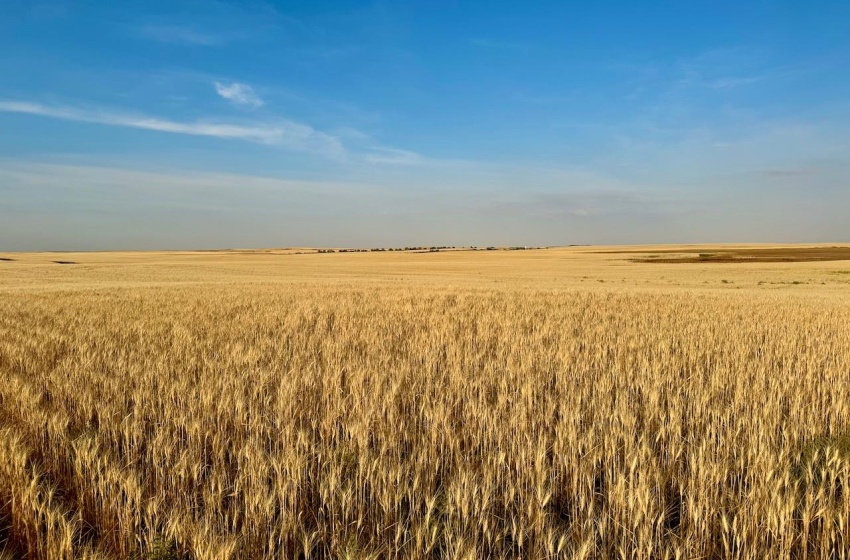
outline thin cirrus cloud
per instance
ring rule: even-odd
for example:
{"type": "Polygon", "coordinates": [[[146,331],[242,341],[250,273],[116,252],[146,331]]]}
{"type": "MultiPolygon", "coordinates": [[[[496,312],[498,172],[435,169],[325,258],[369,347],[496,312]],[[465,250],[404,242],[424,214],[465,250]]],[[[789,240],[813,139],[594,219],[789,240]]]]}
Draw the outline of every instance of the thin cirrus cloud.
{"type": "Polygon", "coordinates": [[[386,147],[377,146],[373,146],[363,159],[366,163],[400,165],[416,165],[425,163],[426,159],[422,155],[412,151],[386,147]]]}
{"type": "Polygon", "coordinates": [[[192,27],[177,25],[147,25],[141,28],[140,32],[143,37],[162,43],[173,44],[179,44],[193,46],[214,46],[226,42],[226,37],[206,32],[200,31],[192,27]]]}
{"type": "Polygon", "coordinates": [[[228,84],[220,82],[214,82],[214,86],[218,95],[236,105],[258,108],[264,105],[264,101],[260,97],[249,85],[236,82],[228,84]]]}
{"type": "Polygon", "coordinates": [[[474,38],[469,39],[469,43],[474,46],[489,49],[505,51],[525,52],[530,50],[530,45],[522,43],[503,41],[499,41],[481,38],[474,38]]]}
{"type": "Polygon", "coordinates": [[[62,106],[50,106],[32,102],[0,100],[0,112],[27,114],[70,121],[90,123],[170,133],[246,141],[270,145],[278,145],[293,149],[317,153],[325,156],[338,158],[345,155],[345,149],[338,138],[314,129],[308,125],[287,121],[275,126],[257,125],[244,125],[210,122],[181,122],[161,118],[120,113],[98,110],[81,109],[62,106]]]}

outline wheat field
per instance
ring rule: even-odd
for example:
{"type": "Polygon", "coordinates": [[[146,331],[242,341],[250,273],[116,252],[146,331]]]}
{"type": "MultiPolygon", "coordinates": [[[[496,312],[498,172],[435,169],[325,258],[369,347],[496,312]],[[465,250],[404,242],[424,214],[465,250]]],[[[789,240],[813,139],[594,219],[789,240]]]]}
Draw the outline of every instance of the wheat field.
{"type": "Polygon", "coordinates": [[[585,247],[511,251],[464,251],[429,253],[315,254],[308,250],[157,253],[3,254],[0,268],[0,507],[0,558],[68,559],[451,558],[703,559],[707,558],[848,559],[850,550],[850,262],[748,263],[641,263],[620,254],[585,247]]]}

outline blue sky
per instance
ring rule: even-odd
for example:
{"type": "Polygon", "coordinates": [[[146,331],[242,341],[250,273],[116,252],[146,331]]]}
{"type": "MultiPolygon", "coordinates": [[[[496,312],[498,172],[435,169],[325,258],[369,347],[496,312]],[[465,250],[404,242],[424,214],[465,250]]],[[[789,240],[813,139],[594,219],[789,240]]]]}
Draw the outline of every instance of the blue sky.
{"type": "Polygon", "coordinates": [[[125,2],[0,0],[0,250],[333,246],[463,245],[752,241],[848,241],[850,196],[850,3],[834,1],[480,2],[125,2]]]}

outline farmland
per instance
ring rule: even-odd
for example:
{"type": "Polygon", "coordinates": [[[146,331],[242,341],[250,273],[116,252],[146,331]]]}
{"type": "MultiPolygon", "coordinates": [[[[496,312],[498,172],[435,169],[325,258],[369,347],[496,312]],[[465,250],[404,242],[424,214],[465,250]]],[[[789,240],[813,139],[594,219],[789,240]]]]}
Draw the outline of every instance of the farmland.
{"type": "Polygon", "coordinates": [[[506,251],[322,253],[307,249],[258,251],[0,254],[0,549],[7,558],[174,559],[309,558],[849,558],[850,547],[850,261],[788,256],[833,254],[849,248],[730,246],[583,247],[506,251]]]}

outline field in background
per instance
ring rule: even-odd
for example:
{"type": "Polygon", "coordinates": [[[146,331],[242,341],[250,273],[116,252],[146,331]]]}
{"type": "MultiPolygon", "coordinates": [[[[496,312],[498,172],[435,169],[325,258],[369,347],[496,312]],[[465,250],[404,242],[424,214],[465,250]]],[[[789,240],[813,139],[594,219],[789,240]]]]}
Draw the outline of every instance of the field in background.
{"type": "Polygon", "coordinates": [[[850,247],[841,246],[817,247],[757,247],[735,248],[718,248],[708,252],[692,250],[685,253],[680,249],[670,249],[657,251],[647,254],[646,250],[632,250],[608,251],[609,254],[640,254],[634,262],[653,263],[736,263],[797,262],[834,261],[845,261],[850,260],[850,247]]]}
{"type": "Polygon", "coordinates": [[[662,259],[771,250],[769,246],[583,247],[504,251],[391,252],[319,254],[306,250],[151,253],[0,253],[0,549],[10,558],[712,558],[849,558],[850,541],[850,261],[776,262],[631,262],[654,255],[662,259]]]}

